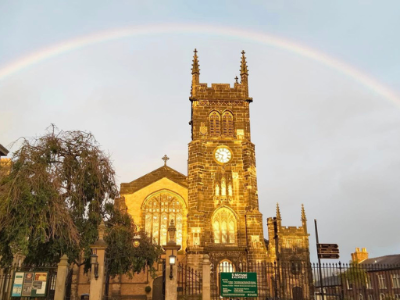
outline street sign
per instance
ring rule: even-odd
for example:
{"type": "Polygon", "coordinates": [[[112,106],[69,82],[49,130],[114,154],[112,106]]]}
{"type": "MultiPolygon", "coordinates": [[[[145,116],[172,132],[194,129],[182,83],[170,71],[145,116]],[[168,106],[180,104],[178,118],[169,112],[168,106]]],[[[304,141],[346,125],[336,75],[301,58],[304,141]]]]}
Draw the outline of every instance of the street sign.
{"type": "Polygon", "coordinates": [[[242,272],[238,273],[228,273],[222,272],[224,273],[220,273],[220,296],[225,297],[258,297],[257,280],[257,273],[246,273],[242,272]]]}
{"type": "Polygon", "coordinates": [[[318,257],[321,259],[339,259],[339,254],[318,254],[318,257]]]}
{"type": "Polygon", "coordinates": [[[317,250],[318,258],[327,259],[338,259],[339,257],[339,248],[337,244],[317,244],[317,250]]]}

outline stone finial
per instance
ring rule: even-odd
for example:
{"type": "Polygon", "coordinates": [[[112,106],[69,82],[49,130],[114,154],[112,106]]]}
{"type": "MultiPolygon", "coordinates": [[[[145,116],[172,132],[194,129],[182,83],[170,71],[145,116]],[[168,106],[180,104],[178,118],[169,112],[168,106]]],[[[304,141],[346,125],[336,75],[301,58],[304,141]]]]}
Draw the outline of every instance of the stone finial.
{"type": "Polygon", "coordinates": [[[99,226],[98,227],[98,232],[99,238],[97,239],[102,240],[103,240],[106,227],[104,222],[102,219],[101,222],[99,226]]]}
{"type": "Polygon", "coordinates": [[[281,220],[281,215],[279,205],[277,202],[276,209],[276,216],[277,220],[281,220]]]}
{"type": "Polygon", "coordinates": [[[174,222],[174,220],[171,220],[170,224],[168,228],[168,232],[170,241],[169,240],[168,244],[174,244],[176,243],[175,238],[176,228],[174,222]]]}
{"type": "Polygon", "coordinates": [[[302,203],[301,210],[301,221],[305,222],[306,220],[307,222],[305,211],[304,206],[302,203]]]}
{"type": "Polygon", "coordinates": [[[192,67],[192,77],[191,94],[191,98],[195,98],[196,96],[196,88],[199,84],[200,81],[199,80],[200,73],[199,64],[197,53],[197,49],[195,49],[194,52],[192,67]]]}
{"type": "Polygon", "coordinates": [[[205,253],[204,255],[203,253],[203,264],[209,265],[210,264],[209,255],[205,253]]]}
{"type": "Polygon", "coordinates": [[[244,76],[248,76],[248,71],[246,59],[245,55],[245,51],[244,50],[240,53],[242,53],[241,62],[240,74],[242,78],[242,82],[244,76]]]}
{"type": "Polygon", "coordinates": [[[199,75],[200,73],[198,58],[197,53],[197,49],[194,49],[194,53],[192,67],[192,75],[197,74],[199,75]]]}
{"type": "Polygon", "coordinates": [[[58,266],[66,266],[70,265],[68,263],[68,257],[65,253],[60,259],[60,263],[59,261],[58,266]]]}
{"type": "Polygon", "coordinates": [[[238,84],[239,82],[238,81],[238,77],[237,76],[233,79],[235,79],[235,83],[238,84]]]}

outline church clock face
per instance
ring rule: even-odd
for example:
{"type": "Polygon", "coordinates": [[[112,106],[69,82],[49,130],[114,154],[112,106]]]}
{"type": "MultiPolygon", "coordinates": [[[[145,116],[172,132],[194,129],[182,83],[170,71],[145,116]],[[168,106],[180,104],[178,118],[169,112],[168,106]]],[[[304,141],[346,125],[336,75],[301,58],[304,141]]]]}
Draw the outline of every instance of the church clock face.
{"type": "Polygon", "coordinates": [[[222,147],[217,148],[214,153],[214,158],[215,156],[216,161],[222,164],[228,163],[231,159],[232,158],[232,154],[230,150],[226,147],[222,146],[222,147]]]}

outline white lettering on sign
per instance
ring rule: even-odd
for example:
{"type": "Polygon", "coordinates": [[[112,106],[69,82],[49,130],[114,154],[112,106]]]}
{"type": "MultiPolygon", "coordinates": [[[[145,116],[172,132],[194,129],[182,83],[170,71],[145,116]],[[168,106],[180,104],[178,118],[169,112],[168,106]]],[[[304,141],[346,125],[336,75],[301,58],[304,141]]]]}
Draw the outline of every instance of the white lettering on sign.
{"type": "Polygon", "coordinates": [[[247,274],[244,274],[232,273],[232,279],[236,278],[239,279],[247,279],[247,274]]]}

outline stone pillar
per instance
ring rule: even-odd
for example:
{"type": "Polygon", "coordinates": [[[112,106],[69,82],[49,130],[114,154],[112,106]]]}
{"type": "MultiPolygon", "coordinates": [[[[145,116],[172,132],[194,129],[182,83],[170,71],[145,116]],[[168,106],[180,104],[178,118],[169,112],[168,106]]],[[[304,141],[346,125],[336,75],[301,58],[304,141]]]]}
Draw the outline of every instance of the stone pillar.
{"type": "Polygon", "coordinates": [[[105,225],[102,219],[98,229],[99,234],[99,238],[94,244],[90,246],[94,255],[97,255],[97,261],[98,265],[92,265],[91,269],[90,286],[90,293],[89,300],[101,300],[103,296],[103,292],[105,268],[105,251],[107,247],[107,243],[103,240],[105,228],[105,225]],[[97,277],[95,273],[97,267],[97,277]]]}
{"type": "Polygon", "coordinates": [[[176,264],[173,266],[170,265],[169,256],[173,255],[177,256],[177,253],[181,246],[177,245],[166,245],[163,247],[166,252],[166,271],[165,296],[165,300],[177,300],[177,278],[178,274],[177,273],[178,265],[176,264]],[[171,266],[172,268],[172,279],[171,276],[171,266]]]}
{"type": "Polygon", "coordinates": [[[170,240],[166,245],[162,246],[166,252],[166,276],[165,281],[166,279],[165,286],[165,300],[177,300],[177,287],[178,287],[177,283],[178,269],[177,260],[175,260],[175,265],[172,266],[170,263],[170,256],[173,255],[177,258],[177,252],[181,247],[180,245],[176,245],[175,238],[176,227],[175,226],[173,220],[171,220],[171,223],[168,229],[170,240]],[[172,267],[172,272],[171,270],[172,267]]]}
{"type": "Polygon", "coordinates": [[[210,264],[209,255],[204,253],[203,257],[202,270],[202,300],[210,300],[211,298],[211,290],[210,288],[211,284],[210,279],[211,281],[210,264]]]}
{"type": "Polygon", "coordinates": [[[67,255],[64,254],[61,258],[59,263],[58,264],[55,293],[54,300],[64,300],[66,289],[66,281],[68,273],[69,264],[68,263],[68,259],[67,255]]]}

